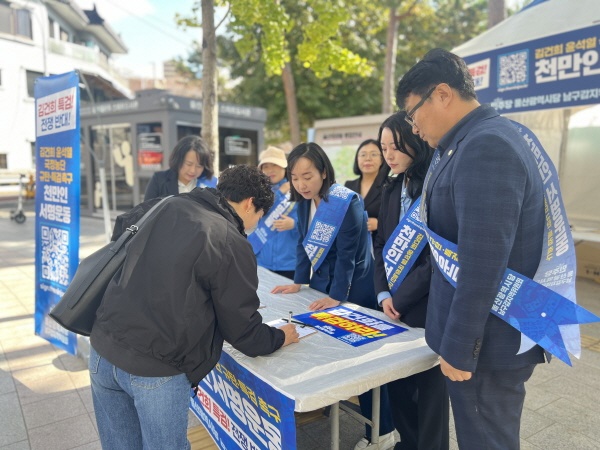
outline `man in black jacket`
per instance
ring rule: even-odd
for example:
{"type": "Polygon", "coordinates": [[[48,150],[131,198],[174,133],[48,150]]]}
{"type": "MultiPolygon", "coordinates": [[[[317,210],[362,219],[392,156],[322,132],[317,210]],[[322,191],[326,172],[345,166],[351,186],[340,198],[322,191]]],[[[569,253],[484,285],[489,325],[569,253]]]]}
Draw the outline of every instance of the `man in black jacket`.
{"type": "Polygon", "coordinates": [[[198,189],[167,200],[131,241],[123,267],[115,276],[108,287],[91,334],[90,371],[95,413],[103,449],[154,448],[189,449],[186,432],[190,390],[213,368],[219,359],[224,339],[237,349],[249,356],[267,355],[299,339],[293,324],[276,329],[262,323],[256,291],[258,284],[256,261],[251,245],[247,242],[245,231],[253,228],[273,203],[273,195],[268,178],[250,166],[237,166],[223,171],[217,189],[198,189]]]}

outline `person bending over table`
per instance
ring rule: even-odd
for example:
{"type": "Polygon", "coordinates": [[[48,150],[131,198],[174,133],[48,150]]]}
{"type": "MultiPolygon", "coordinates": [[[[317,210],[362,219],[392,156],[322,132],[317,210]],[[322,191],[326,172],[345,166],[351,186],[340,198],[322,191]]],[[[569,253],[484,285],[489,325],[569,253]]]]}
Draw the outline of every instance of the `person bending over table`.
{"type": "MultiPolygon", "coordinates": [[[[314,143],[303,143],[293,149],[288,158],[288,178],[291,182],[291,200],[298,202],[298,214],[297,227],[299,236],[296,253],[296,266],[294,284],[276,286],[271,292],[286,294],[299,292],[302,284],[308,284],[312,288],[328,295],[309,304],[309,310],[320,310],[340,305],[345,300],[368,308],[377,309],[377,305],[373,282],[373,261],[367,220],[361,198],[353,191],[336,183],[334,170],[329,159],[321,147],[314,143]]],[[[394,443],[393,427],[386,394],[382,389],[381,407],[380,448],[387,448],[394,443]]],[[[359,396],[359,401],[363,415],[371,418],[371,394],[368,392],[359,396]]],[[[367,436],[357,444],[357,449],[366,447],[370,440],[370,427],[367,427],[367,436]]]]}

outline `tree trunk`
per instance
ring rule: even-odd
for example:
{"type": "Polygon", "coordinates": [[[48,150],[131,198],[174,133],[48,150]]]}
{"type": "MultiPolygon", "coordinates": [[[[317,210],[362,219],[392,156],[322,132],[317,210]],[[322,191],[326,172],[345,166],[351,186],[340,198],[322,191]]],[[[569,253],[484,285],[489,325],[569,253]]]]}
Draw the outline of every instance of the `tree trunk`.
{"type": "Polygon", "coordinates": [[[202,112],[202,123],[201,136],[208,149],[214,152],[214,164],[215,174],[219,174],[219,152],[218,117],[217,68],[216,37],[214,19],[214,0],[202,0],[201,4],[202,14],[202,28],[203,32],[202,51],[202,97],[203,101],[202,112]]]}
{"type": "Polygon", "coordinates": [[[387,30],[386,49],[386,55],[384,73],[384,79],[382,95],[382,113],[387,114],[393,113],[395,80],[395,65],[397,54],[398,31],[399,21],[396,8],[390,6],[389,21],[387,30]]]}
{"type": "Polygon", "coordinates": [[[490,28],[504,20],[506,17],[506,13],[505,0],[488,0],[488,28],[490,28]]]}
{"type": "Polygon", "coordinates": [[[286,63],[282,72],[282,79],[286,102],[290,131],[290,137],[293,147],[297,146],[301,142],[300,133],[300,129],[297,106],[295,85],[292,71],[290,63],[286,63]]]}

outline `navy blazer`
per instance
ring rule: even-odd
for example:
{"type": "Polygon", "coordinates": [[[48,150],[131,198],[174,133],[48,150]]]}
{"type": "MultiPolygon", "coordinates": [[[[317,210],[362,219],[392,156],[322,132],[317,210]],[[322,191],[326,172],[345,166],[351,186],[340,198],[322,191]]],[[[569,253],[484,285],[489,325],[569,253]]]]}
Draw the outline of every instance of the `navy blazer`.
{"type": "Polygon", "coordinates": [[[514,126],[489,106],[480,106],[466,116],[443,137],[437,150],[444,153],[426,188],[425,194],[429,228],[442,237],[457,244],[460,267],[456,289],[446,281],[434,262],[426,325],[426,340],[429,346],[455,368],[473,372],[478,366],[492,369],[515,368],[544,361],[543,350],[538,346],[518,356],[520,333],[510,325],[490,313],[500,282],[507,267],[532,278],[540,262],[544,232],[544,202],[542,181],[534,158],[526,143],[514,126]]]}
{"type": "Polygon", "coordinates": [[[311,201],[307,200],[298,201],[298,214],[297,227],[299,234],[299,238],[296,252],[297,260],[294,282],[300,284],[309,284],[310,287],[326,294],[335,300],[352,302],[375,310],[377,306],[373,284],[373,260],[369,233],[367,227],[362,200],[357,196],[353,196],[338,233],[328,253],[318,270],[311,275],[311,265],[302,243],[308,231],[311,201]]]}
{"type": "MultiPolygon", "coordinates": [[[[400,320],[410,326],[415,327],[425,327],[428,298],[431,276],[430,252],[428,246],[426,245],[405,278],[392,297],[393,306],[401,315],[400,320]]],[[[402,189],[404,174],[400,174],[390,181],[388,185],[384,186],[378,223],[378,232],[374,242],[375,269],[374,280],[376,293],[389,290],[383,259],[383,248],[397,226],[399,222],[402,189]]]]}
{"type": "Polygon", "coordinates": [[[146,201],[158,197],[164,197],[170,195],[176,195],[179,193],[178,182],[178,174],[174,171],[170,169],[163,171],[155,172],[148,185],[145,192],[144,201],[146,201]]]}

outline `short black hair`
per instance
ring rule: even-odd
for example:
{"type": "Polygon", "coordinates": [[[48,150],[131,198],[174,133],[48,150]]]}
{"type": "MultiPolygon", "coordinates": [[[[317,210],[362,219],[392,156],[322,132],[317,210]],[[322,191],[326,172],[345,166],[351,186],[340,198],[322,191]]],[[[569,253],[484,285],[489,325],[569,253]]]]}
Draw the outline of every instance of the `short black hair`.
{"type": "Polygon", "coordinates": [[[445,83],[457,91],[462,99],[467,100],[473,100],[477,98],[475,91],[473,79],[464,60],[458,56],[446,50],[439,48],[431,50],[402,77],[399,82],[396,93],[396,101],[397,105],[400,109],[404,109],[406,100],[411,94],[423,96],[432,88],[438,84],[445,83]]]}
{"type": "Polygon", "coordinates": [[[355,154],[353,169],[354,174],[361,176],[363,175],[359,167],[358,162],[358,155],[361,149],[365,146],[371,144],[376,145],[379,150],[382,162],[382,166],[386,164],[383,155],[381,147],[379,141],[372,139],[367,139],[359,145],[355,154]]]}
{"type": "Polygon", "coordinates": [[[392,133],[396,149],[410,157],[412,162],[404,174],[411,180],[408,186],[408,195],[413,199],[419,196],[422,190],[424,181],[433,153],[433,149],[417,135],[412,132],[412,127],[405,121],[406,112],[400,111],[387,118],[382,124],[379,130],[378,139],[381,140],[383,129],[388,128],[392,133]],[[407,151],[407,146],[411,148],[414,152],[414,156],[407,151]]]}
{"type": "Polygon", "coordinates": [[[192,136],[187,136],[179,140],[173,149],[169,161],[169,166],[172,171],[177,172],[182,167],[186,154],[191,150],[195,151],[200,165],[204,166],[203,176],[209,179],[213,176],[214,172],[213,165],[214,156],[213,152],[207,149],[203,141],[199,136],[191,135],[192,136]]]}
{"type": "MultiPolygon", "coordinates": [[[[302,143],[295,147],[288,156],[287,179],[291,181],[291,171],[300,158],[304,157],[310,160],[321,174],[325,173],[326,177],[323,181],[323,184],[319,193],[320,198],[327,200],[329,188],[336,182],[334,169],[329,159],[323,149],[317,143],[312,142],[308,143],[302,143]]],[[[290,197],[292,201],[299,201],[304,199],[295,189],[290,181],[290,197]]]]}
{"type": "Polygon", "coordinates": [[[249,198],[253,198],[253,203],[257,212],[262,209],[265,215],[273,205],[275,197],[271,187],[270,179],[265,175],[256,167],[243,164],[233,166],[226,169],[221,173],[218,180],[217,189],[227,200],[238,203],[249,198]]]}

